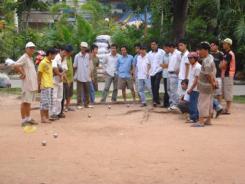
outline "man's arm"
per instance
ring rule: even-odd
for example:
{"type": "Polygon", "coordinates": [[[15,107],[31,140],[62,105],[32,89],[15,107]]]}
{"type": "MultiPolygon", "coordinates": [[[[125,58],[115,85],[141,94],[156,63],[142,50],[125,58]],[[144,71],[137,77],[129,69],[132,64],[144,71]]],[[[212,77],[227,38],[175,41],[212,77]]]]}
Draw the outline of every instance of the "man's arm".
{"type": "Polygon", "coordinates": [[[190,94],[197,85],[198,81],[198,78],[200,77],[196,76],[195,76],[192,86],[191,85],[190,89],[188,89],[187,93],[190,94]]]}
{"type": "Polygon", "coordinates": [[[186,68],[185,75],[185,79],[188,79],[189,78],[189,74],[190,64],[189,63],[185,63],[185,70],[186,68]]]}
{"type": "Polygon", "coordinates": [[[38,74],[38,92],[42,91],[41,90],[41,84],[42,72],[39,71],[38,74]]]}

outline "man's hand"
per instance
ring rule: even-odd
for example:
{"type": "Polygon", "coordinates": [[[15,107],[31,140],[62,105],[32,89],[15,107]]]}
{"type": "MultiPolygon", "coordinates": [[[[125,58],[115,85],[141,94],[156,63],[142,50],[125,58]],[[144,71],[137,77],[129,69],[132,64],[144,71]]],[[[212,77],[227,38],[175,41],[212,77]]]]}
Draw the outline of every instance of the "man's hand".
{"type": "Polygon", "coordinates": [[[22,80],[26,78],[26,76],[23,72],[20,76],[21,81],[22,80]]]}
{"type": "Polygon", "coordinates": [[[187,94],[189,94],[190,95],[192,91],[192,89],[188,89],[190,90],[187,90],[187,94]]]}

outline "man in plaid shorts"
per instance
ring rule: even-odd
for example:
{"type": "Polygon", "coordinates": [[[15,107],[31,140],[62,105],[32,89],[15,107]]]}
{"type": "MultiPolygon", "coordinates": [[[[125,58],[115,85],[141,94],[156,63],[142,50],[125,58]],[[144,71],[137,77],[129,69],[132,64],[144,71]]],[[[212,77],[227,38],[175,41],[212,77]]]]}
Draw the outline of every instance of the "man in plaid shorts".
{"type": "Polygon", "coordinates": [[[52,49],[48,49],[46,53],[46,57],[43,59],[39,65],[38,70],[38,89],[41,94],[40,95],[40,107],[41,119],[41,123],[50,123],[49,118],[49,110],[51,109],[52,105],[52,101],[53,81],[53,74],[52,61],[55,57],[57,53],[55,49],[51,48],[52,49]]]}

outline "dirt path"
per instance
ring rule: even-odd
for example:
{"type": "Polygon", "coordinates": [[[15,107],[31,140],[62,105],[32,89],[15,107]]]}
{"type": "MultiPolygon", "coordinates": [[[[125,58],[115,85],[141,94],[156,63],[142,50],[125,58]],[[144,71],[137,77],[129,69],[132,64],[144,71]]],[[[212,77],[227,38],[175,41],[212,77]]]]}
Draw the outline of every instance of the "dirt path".
{"type": "MultiPolygon", "coordinates": [[[[78,111],[67,113],[67,118],[49,125],[39,125],[36,132],[31,134],[25,134],[19,124],[19,101],[12,97],[0,97],[0,124],[1,129],[0,138],[0,184],[245,184],[245,105],[234,104],[234,113],[230,116],[223,116],[213,122],[213,126],[202,128],[192,128],[185,124],[179,115],[164,113],[164,109],[141,108],[136,105],[127,106],[123,105],[112,105],[110,110],[107,106],[99,105],[92,109],[83,109],[78,111]],[[43,140],[47,141],[47,147],[40,146],[43,140]],[[59,133],[58,139],[53,139],[53,133],[59,133]],[[92,118],[87,118],[90,113],[92,118]]],[[[32,112],[34,117],[39,120],[39,112],[36,110],[32,112]]]]}

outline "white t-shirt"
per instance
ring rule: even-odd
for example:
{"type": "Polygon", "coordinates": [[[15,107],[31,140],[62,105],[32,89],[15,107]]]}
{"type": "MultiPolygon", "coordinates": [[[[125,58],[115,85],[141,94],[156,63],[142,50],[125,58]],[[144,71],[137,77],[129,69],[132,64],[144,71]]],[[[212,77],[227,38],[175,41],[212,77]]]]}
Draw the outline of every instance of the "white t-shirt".
{"type": "Polygon", "coordinates": [[[116,54],[114,57],[111,53],[105,57],[104,60],[103,64],[103,68],[106,73],[112,77],[114,77],[116,73],[117,61],[120,55],[121,54],[116,54]]]}
{"type": "Polygon", "coordinates": [[[16,65],[22,66],[22,67],[24,71],[26,76],[25,79],[22,80],[22,91],[36,91],[38,90],[37,73],[35,69],[34,63],[32,58],[30,57],[25,53],[17,60],[16,65]]]}
{"type": "Polygon", "coordinates": [[[175,71],[179,70],[181,58],[180,52],[176,49],[175,50],[173,53],[169,53],[169,61],[168,68],[168,72],[177,72],[175,71]]]}
{"type": "MultiPolygon", "coordinates": [[[[196,76],[199,76],[201,69],[201,63],[200,65],[197,61],[195,64],[196,65],[191,65],[190,68],[190,73],[189,77],[190,76],[188,85],[188,89],[190,89],[193,84],[194,80],[196,76]]],[[[197,84],[196,87],[192,90],[194,91],[198,91],[197,88],[197,84]]]]}
{"type": "MultiPolygon", "coordinates": [[[[179,80],[183,80],[185,79],[186,69],[186,64],[190,64],[189,61],[188,57],[189,51],[186,51],[186,52],[182,54],[181,52],[181,56],[180,66],[179,73],[179,80]]],[[[189,79],[189,75],[188,74],[187,79],[189,79]]]]}
{"type": "Polygon", "coordinates": [[[89,54],[82,55],[80,51],[75,57],[74,59],[74,63],[73,65],[75,69],[76,67],[76,72],[74,78],[80,82],[90,82],[91,80],[91,73],[93,69],[93,66],[91,60],[90,62],[89,54]]]}
{"type": "MultiPolygon", "coordinates": [[[[58,70],[61,66],[62,68],[62,59],[60,55],[61,54],[57,54],[52,62],[52,67],[54,68],[58,68],[58,70]]],[[[62,81],[60,77],[59,76],[55,76],[54,74],[53,80],[55,84],[61,83],[62,81]]]]}
{"type": "Polygon", "coordinates": [[[150,75],[153,76],[157,73],[161,71],[162,71],[162,67],[160,66],[163,62],[163,56],[165,53],[166,52],[161,49],[158,49],[157,52],[152,52],[151,50],[148,54],[148,58],[150,62],[151,67],[150,70],[150,75]]]}
{"type": "Polygon", "coordinates": [[[147,79],[147,76],[148,66],[150,63],[149,59],[148,58],[146,54],[143,58],[140,54],[138,57],[137,55],[137,62],[136,66],[137,70],[137,78],[140,79],[147,79]]]}

